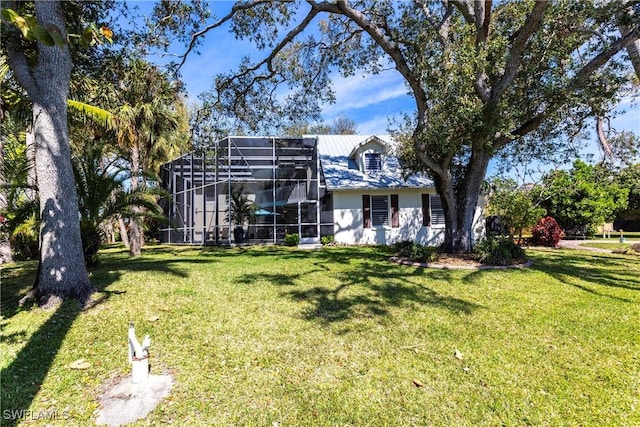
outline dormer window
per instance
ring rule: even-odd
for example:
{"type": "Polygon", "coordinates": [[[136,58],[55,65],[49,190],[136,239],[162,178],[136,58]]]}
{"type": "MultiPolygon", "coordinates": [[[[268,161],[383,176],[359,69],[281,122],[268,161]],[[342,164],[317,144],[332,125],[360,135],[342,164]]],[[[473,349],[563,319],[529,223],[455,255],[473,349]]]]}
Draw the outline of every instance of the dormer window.
{"type": "Polygon", "coordinates": [[[365,161],[365,169],[367,172],[376,171],[380,171],[382,168],[381,156],[380,153],[365,153],[364,157],[365,161]]]}

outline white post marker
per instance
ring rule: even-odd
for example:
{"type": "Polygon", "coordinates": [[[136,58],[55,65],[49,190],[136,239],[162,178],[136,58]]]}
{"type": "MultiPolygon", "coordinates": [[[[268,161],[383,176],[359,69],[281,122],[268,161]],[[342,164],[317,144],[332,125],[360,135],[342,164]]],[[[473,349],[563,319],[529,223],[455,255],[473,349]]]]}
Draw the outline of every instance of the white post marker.
{"type": "Polygon", "coordinates": [[[173,378],[169,375],[149,375],[149,359],[148,349],[150,345],[150,339],[147,334],[141,344],[137,341],[133,322],[129,322],[128,339],[129,360],[132,366],[132,378],[125,377],[118,384],[111,386],[100,398],[101,407],[96,420],[96,425],[123,426],[144,418],[155,409],[159,402],[168,396],[173,384],[173,378]]]}
{"type": "Polygon", "coordinates": [[[139,343],[136,337],[135,332],[134,323],[130,322],[128,331],[129,353],[129,360],[132,365],[132,383],[139,383],[147,380],[149,373],[148,349],[151,341],[149,335],[146,335],[143,340],[142,344],[139,343]]]}

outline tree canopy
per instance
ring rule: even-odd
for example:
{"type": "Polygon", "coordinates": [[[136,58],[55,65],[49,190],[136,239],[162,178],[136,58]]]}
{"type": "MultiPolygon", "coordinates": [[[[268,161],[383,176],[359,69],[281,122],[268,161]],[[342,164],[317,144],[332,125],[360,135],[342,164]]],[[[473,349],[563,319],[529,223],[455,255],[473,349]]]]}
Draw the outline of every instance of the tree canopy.
{"type": "MultiPolygon", "coordinates": [[[[220,18],[204,19],[187,40],[186,57],[209,31],[227,24],[238,37],[252,41],[265,55],[259,60],[246,57],[239,69],[216,77],[217,99],[220,105],[254,126],[258,119],[266,121],[317,115],[319,103],[334,100],[329,78],[336,69],[345,76],[394,68],[403,78],[415,102],[415,111],[394,133],[404,143],[403,160],[408,170],[429,172],[442,199],[446,223],[445,251],[470,251],[473,214],[490,158],[507,149],[536,150],[536,143],[575,134],[589,118],[599,114],[615,104],[622,87],[629,83],[629,66],[622,52],[640,37],[634,2],[471,1],[467,0],[397,2],[393,1],[312,1],[288,3],[257,1],[236,2],[228,14],[220,18]],[[286,97],[278,88],[286,83],[286,97]]],[[[196,8],[170,8],[175,1],[164,2],[155,10],[171,22],[202,16],[196,8]]],[[[164,37],[176,29],[170,25],[153,29],[164,37]]]]}
{"type": "Polygon", "coordinates": [[[510,237],[517,235],[522,238],[522,232],[531,228],[545,214],[545,210],[536,204],[531,196],[531,188],[519,187],[514,179],[504,179],[496,178],[491,181],[488,200],[487,213],[493,215],[500,217],[500,224],[505,230],[510,237]]]}
{"type": "Polygon", "coordinates": [[[548,215],[552,216],[564,230],[568,234],[584,233],[593,234],[597,227],[608,221],[613,221],[617,212],[627,208],[629,190],[621,186],[608,170],[600,166],[590,165],[580,160],[575,160],[572,170],[557,170],[550,173],[543,179],[543,185],[534,189],[534,198],[540,200],[540,206],[546,209],[548,215]]]}

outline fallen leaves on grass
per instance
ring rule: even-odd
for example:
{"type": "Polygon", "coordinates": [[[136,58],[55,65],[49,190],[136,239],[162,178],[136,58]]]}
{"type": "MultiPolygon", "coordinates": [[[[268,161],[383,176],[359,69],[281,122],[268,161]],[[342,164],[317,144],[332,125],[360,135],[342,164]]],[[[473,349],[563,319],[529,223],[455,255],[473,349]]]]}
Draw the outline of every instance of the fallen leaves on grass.
{"type": "Polygon", "coordinates": [[[454,352],[454,357],[458,359],[458,360],[462,360],[463,358],[463,353],[462,353],[456,348],[454,352]]]}

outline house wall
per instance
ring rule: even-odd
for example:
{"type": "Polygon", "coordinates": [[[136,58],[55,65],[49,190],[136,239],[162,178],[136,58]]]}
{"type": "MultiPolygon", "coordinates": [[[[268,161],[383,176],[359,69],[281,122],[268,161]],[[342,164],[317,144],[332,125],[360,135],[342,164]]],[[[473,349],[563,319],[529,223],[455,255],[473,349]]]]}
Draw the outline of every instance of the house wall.
{"type": "MultiPolygon", "coordinates": [[[[384,190],[344,191],[333,191],[333,200],[334,240],[339,243],[348,244],[375,244],[390,245],[403,240],[411,240],[423,245],[440,245],[444,239],[444,225],[439,225],[428,227],[422,225],[423,219],[421,194],[436,194],[433,189],[382,189],[384,190]],[[366,195],[398,195],[399,218],[399,227],[384,226],[364,228],[363,223],[362,196],[366,195]]],[[[481,200],[474,218],[475,240],[483,235],[484,231],[482,217],[483,203],[481,200]]]]}

